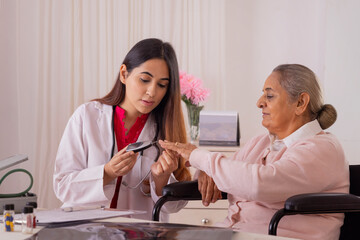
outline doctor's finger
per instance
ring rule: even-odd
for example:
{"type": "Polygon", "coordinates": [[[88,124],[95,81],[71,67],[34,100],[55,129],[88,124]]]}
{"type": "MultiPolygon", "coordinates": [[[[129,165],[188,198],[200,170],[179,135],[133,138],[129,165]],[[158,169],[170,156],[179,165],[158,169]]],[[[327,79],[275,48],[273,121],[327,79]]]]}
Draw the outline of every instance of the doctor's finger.
{"type": "Polygon", "coordinates": [[[129,158],[120,162],[113,166],[114,171],[116,171],[119,175],[119,173],[124,174],[125,174],[132,169],[136,162],[137,161],[132,161],[134,160],[129,158]]]}
{"type": "Polygon", "coordinates": [[[117,176],[124,175],[132,169],[135,164],[136,161],[135,161],[130,158],[129,158],[111,165],[111,167],[112,171],[116,173],[117,176]]]}
{"type": "Polygon", "coordinates": [[[113,169],[113,171],[116,175],[117,176],[123,176],[127,174],[132,168],[134,166],[129,165],[125,165],[127,166],[124,166],[120,168],[113,169]]]}
{"type": "Polygon", "coordinates": [[[171,158],[177,158],[179,155],[177,152],[169,149],[165,149],[165,152],[167,152],[171,158]]]}
{"type": "Polygon", "coordinates": [[[163,174],[164,172],[164,171],[160,163],[160,158],[159,161],[156,162],[152,164],[151,169],[152,174],[156,176],[159,176],[163,174]]]}
{"type": "Polygon", "coordinates": [[[125,152],[121,150],[121,151],[116,154],[113,158],[115,162],[119,162],[125,160],[123,159],[133,158],[139,154],[137,153],[136,155],[133,151],[127,152],[125,152]]]}
{"type": "Polygon", "coordinates": [[[126,164],[133,163],[134,165],[137,160],[139,155],[137,152],[136,154],[132,154],[128,156],[129,155],[124,155],[120,156],[116,164],[122,164],[120,163],[126,164]]]}
{"type": "Polygon", "coordinates": [[[158,164],[162,166],[161,167],[164,173],[171,174],[175,169],[176,171],[177,165],[175,161],[174,161],[164,152],[159,159],[158,164]]]}
{"type": "Polygon", "coordinates": [[[163,173],[164,174],[171,174],[173,172],[174,168],[165,161],[163,161],[159,163],[161,166],[163,173]]]}
{"type": "Polygon", "coordinates": [[[132,153],[135,153],[132,151],[127,152],[126,149],[127,149],[129,145],[128,145],[123,148],[117,153],[114,155],[120,155],[132,153]]]}
{"type": "Polygon", "coordinates": [[[163,155],[163,159],[165,159],[166,163],[171,166],[177,166],[178,164],[178,157],[173,154],[171,154],[167,151],[164,151],[162,155],[163,155]]]}
{"type": "Polygon", "coordinates": [[[121,154],[125,153],[128,146],[127,146],[123,148],[119,151],[118,152],[117,154],[121,154]]]}

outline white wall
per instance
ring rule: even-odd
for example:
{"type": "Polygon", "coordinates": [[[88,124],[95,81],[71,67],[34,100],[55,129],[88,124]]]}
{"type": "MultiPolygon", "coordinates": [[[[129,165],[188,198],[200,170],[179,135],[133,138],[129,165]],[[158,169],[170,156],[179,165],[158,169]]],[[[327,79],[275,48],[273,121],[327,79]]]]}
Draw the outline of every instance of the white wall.
{"type": "Polygon", "coordinates": [[[16,65],[16,42],[14,41],[16,34],[16,28],[9,28],[5,26],[16,26],[16,9],[15,7],[16,3],[14,0],[9,7],[9,11],[2,11],[4,8],[3,3],[0,7],[1,18],[0,25],[0,29],[7,29],[6,34],[1,34],[0,41],[0,79],[1,83],[0,92],[0,111],[1,115],[0,150],[0,159],[7,156],[13,152],[17,152],[18,148],[17,144],[18,140],[18,132],[17,125],[18,119],[16,81],[17,76],[16,65]],[[5,54],[7,53],[13,53],[11,54],[5,54]]]}
{"type": "Polygon", "coordinates": [[[227,1],[226,8],[226,75],[222,80],[225,85],[225,93],[226,99],[224,109],[229,110],[237,110],[240,115],[240,126],[242,138],[245,142],[255,134],[265,131],[261,126],[261,111],[254,106],[261,93],[263,83],[274,67],[283,63],[299,63],[310,67],[317,75],[323,87],[325,103],[333,104],[338,112],[338,121],[327,130],[332,132],[338,136],[344,148],[349,163],[360,163],[359,154],[360,156],[360,111],[356,105],[358,101],[358,92],[360,88],[360,29],[359,25],[360,21],[360,1],[353,0],[337,1],[330,0],[292,1],[283,0],[271,1],[262,0],[254,1],[227,1]]]}
{"type": "MultiPolygon", "coordinates": [[[[33,174],[36,170],[34,164],[33,154],[36,147],[42,148],[46,151],[47,146],[41,145],[34,141],[36,134],[35,129],[36,123],[33,116],[36,114],[37,97],[36,86],[34,81],[37,77],[38,63],[34,53],[37,52],[38,42],[37,19],[37,11],[32,6],[32,1],[24,1],[20,6],[19,1],[8,1],[0,0],[0,105],[0,160],[16,154],[24,154],[29,156],[29,160],[0,172],[0,178],[9,170],[17,168],[22,168],[26,169],[33,174]],[[29,140],[21,144],[20,138],[25,138],[29,140]]],[[[15,193],[25,190],[29,185],[30,181],[28,176],[22,173],[14,173],[5,179],[0,188],[0,192],[15,193]]],[[[38,184],[35,178],[34,185],[38,184]]]]}
{"type": "Polygon", "coordinates": [[[336,134],[341,141],[348,159],[350,163],[355,163],[360,164],[360,110],[358,105],[359,101],[360,81],[360,25],[360,16],[359,12],[360,8],[360,1],[355,0],[339,1],[327,1],[326,12],[326,34],[324,43],[326,51],[325,52],[324,76],[325,82],[324,86],[326,99],[335,106],[338,112],[338,119],[331,131],[336,134]]]}
{"type": "Polygon", "coordinates": [[[246,141],[255,134],[266,131],[261,125],[261,111],[256,106],[256,101],[262,93],[263,84],[266,78],[277,65],[285,63],[299,63],[308,66],[320,76],[323,76],[324,52],[323,48],[325,27],[325,6],[324,1],[265,1],[227,1],[226,38],[226,59],[227,63],[226,78],[222,79],[226,87],[225,93],[226,99],[225,108],[235,109],[239,112],[242,140],[246,141]]]}

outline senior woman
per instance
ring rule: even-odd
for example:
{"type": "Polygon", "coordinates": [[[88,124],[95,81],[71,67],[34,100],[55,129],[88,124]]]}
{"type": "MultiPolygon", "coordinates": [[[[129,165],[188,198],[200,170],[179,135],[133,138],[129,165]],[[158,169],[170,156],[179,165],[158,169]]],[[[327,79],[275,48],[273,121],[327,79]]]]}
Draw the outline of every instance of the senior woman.
{"type": "MultiPolygon", "coordinates": [[[[333,134],[322,131],[332,125],[336,120],[336,111],[332,105],[323,103],[321,90],[314,73],[307,67],[296,64],[285,64],[275,68],[265,82],[262,95],[256,104],[262,111],[262,125],[268,130],[268,134],[261,135],[253,138],[239,151],[231,158],[227,158],[220,153],[216,153],[197,148],[193,145],[180,143],[160,142],[163,148],[176,151],[187,160],[187,164],[203,171],[212,178],[218,189],[228,193],[229,208],[227,217],[221,225],[236,230],[260,233],[266,233],[271,218],[278,209],[282,208],[286,199],[292,195],[313,192],[338,192],[349,193],[349,179],[348,164],[345,158],[343,150],[338,140],[333,134]]],[[[325,215],[299,215],[286,217],[278,224],[278,235],[303,239],[338,239],[344,216],[343,214],[329,214],[325,215]]]]}

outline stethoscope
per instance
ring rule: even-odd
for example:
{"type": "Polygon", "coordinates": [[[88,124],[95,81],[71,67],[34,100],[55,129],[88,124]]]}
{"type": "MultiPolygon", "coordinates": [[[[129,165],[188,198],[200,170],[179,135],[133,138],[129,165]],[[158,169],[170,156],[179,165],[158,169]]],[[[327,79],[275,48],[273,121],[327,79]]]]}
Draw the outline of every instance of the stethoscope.
{"type": "MultiPolygon", "coordinates": [[[[155,147],[157,151],[157,154],[154,160],[155,163],[157,161],[159,156],[160,156],[160,149],[157,143],[158,133],[158,127],[156,124],[156,131],[155,136],[152,141],[140,142],[136,142],[132,144],[129,145],[126,151],[129,151],[140,152],[140,153],[136,161],[138,161],[143,155],[143,151],[151,147],[155,147]]],[[[111,128],[112,126],[112,135],[113,141],[110,160],[111,160],[114,155],[114,152],[116,143],[114,127],[115,110],[116,106],[117,105],[113,106],[112,121],[111,128]]],[[[147,173],[139,182],[139,183],[134,186],[130,186],[126,181],[122,181],[121,184],[131,189],[135,189],[139,187],[142,182],[148,177],[151,172],[151,168],[147,173]]],[[[141,187],[140,188],[141,192],[146,195],[150,195],[143,191],[141,187]]]]}

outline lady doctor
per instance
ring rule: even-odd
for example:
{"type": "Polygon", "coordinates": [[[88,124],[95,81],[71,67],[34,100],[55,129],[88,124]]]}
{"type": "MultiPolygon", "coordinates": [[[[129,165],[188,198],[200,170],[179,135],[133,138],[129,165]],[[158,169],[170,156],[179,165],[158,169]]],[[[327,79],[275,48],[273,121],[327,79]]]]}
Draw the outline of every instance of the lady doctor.
{"type": "MultiPolygon", "coordinates": [[[[66,127],[58,149],[55,165],[53,186],[56,195],[63,203],[63,207],[72,206],[87,206],[102,205],[114,208],[147,211],[133,216],[137,218],[150,220],[152,207],[161,195],[163,186],[171,182],[189,180],[190,174],[184,163],[183,159],[170,150],[163,151],[160,155],[159,148],[151,147],[140,153],[126,150],[128,144],[136,142],[163,139],[182,142],[186,141],[186,134],[181,107],[178,66],[175,53],[171,45],[158,39],[146,39],[137,43],[127,54],[120,68],[119,74],[113,89],[104,97],[81,105],[72,115],[66,127]]],[[[185,204],[181,203],[171,203],[165,206],[164,213],[177,212],[185,204]]],[[[167,214],[162,214],[162,220],[167,220],[167,214]]]]}
{"type": "MultiPolygon", "coordinates": [[[[314,73],[307,67],[296,64],[286,64],[276,67],[264,83],[263,92],[256,105],[262,110],[262,124],[269,132],[253,138],[239,151],[231,158],[227,158],[219,153],[212,153],[189,144],[161,142],[162,147],[176,151],[184,157],[194,167],[206,172],[213,180],[220,190],[228,193],[229,207],[228,216],[221,225],[236,230],[260,233],[266,234],[269,222],[276,211],[284,206],[285,199],[296,194],[315,192],[340,192],[347,193],[349,189],[349,168],[341,145],[334,135],[324,131],[336,121],[336,109],[331,105],[323,103],[321,90],[314,73]]],[[[339,238],[340,229],[344,218],[344,214],[328,214],[326,215],[299,215],[283,218],[278,227],[278,235],[283,236],[309,240],[313,239],[334,240],[339,238]]]]}

